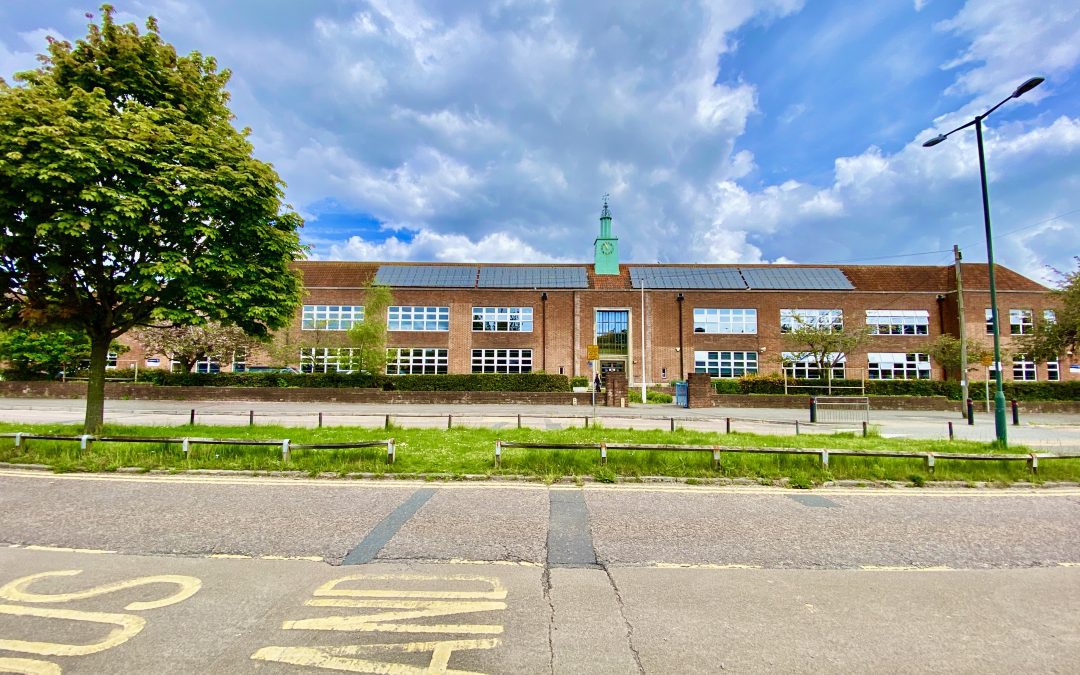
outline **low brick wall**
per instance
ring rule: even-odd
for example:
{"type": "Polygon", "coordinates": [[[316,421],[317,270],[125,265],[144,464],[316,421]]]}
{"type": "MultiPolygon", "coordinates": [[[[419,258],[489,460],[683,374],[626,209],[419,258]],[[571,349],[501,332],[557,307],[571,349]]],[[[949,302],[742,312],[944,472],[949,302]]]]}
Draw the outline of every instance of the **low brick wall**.
{"type": "MultiPolygon", "coordinates": [[[[591,393],[553,392],[512,392],[478,391],[453,392],[439,391],[384,391],[380,389],[335,388],[218,387],[164,387],[125,383],[106,383],[105,392],[106,399],[157,400],[189,400],[305,402],[454,404],[503,404],[574,405],[592,405],[591,393]]],[[[86,383],[42,382],[0,382],[0,397],[49,398],[76,399],[85,397],[86,383]]]]}

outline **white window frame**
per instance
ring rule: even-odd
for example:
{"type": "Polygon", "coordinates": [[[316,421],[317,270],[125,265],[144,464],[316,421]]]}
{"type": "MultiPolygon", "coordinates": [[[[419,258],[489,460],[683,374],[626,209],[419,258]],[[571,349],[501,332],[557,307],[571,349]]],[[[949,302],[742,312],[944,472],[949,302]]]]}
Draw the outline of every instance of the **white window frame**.
{"type": "Polygon", "coordinates": [[[473,306],[472,311],[472,331],[477,332],[533,332],[533,310],[531,306],[519,307],[487,306],[489,307],[473,306]]]}
{"type": "Polygon", "coordinates": [[[1026,354],[1018,354],[1013,356],[1012,363],[1013,371],[1013,381],[1037,381],[1037,369],[1036,362],[1027,358],[1026,354]]]}
{"type": "Polygon", "coordinates": [[[473,349],[471,353],[471,373],[478,373],[516,374],[521,373],[532,373],[533,350],[518,348],[484,348],[482,349],[473,349]]]}
{"type": "Polygon", "coordinates": [[[1042,315],[1043,313],[1043,322],[1049,324],[1056,324],[1056,311],[1052,309],[1044,309],[1042,315]]]}
{"type": "Polygon", "coordinates": [[[871,335],[892,335],[909,336],[928,335],[929,323],[929,312],[925,310],[868,310],[866,312],[866,323],[871,335]]]}
{"type": "Polygon", "coordinates": [[[389,307],[387,313],[387,327],[389,331],[418,332],[449,332],[449,306],[417,306],[403,305],[389,307]]]}
{"type": "Polygon", "coordinates": [[[387,357],[386,374],[391,375],[424,374],[448,374],[448,349],[444,348],[418,347],[387,348],[387,357]]]}
{"type": "Polygon", "coordinates": [[[726,379],[740,377],[758,372],[758,353],[754,350],[733,351],[717,350],[694,351],[694,365],[696,373],[707,373],[713,377],[726,379]]]}
{"type": "Polygon", "coordinates": [[[301,348],[300,353],[300,367],[302,373],[349,373],[354,372],[350,366],[353,348],[315,347],[310,348],[301,348]]]}
{"type": "Polygon", "coordinates": [[[1049,361],[1046,363],[1047,375],[1047,381],[1061,381],[1061,376],[1060,361],[1049,361]]]}
{"type": "Polygon", "coordinates": [[[694,333],[705,334],[757,334],[757,310],[749,308],[693,308],[694,333]]]}
{"type": "Polygon", "coordinates": [[[1010,335],[1028,335],[1033,333],[1034,329],[1033,319],[1034,313],[1031,309],[1009,309],[1010,335]]]}
{"type": "Polygon", "coordinates": [[[929,354],[917,353],[868,353],[868,379],[877,380],[903,380],[932,379],[932,368],[929,354]]]}
{"type": "Polygon", "coordinates": [[[356,323],[364,320],[364,306],[344,305],[303,305],[302,312],[301,330],[347,331],[356,323]]]}
{"type": "Polygon", "coordinates": [[[985,333],[989,335],[993,334],[994,330],[993,317],[993,308],[985,308],[985,333]]]}
{"type": "Polygon", "coordinates": [[[843,309],[780,309],[780,333],[789,333],[798,328],[803,326],[821,328],[827,328],[839,331],[843,331],[843,309]]]}
{"type": "MultiPolygon", "coordinates": [[[[782,366],[787,375],[796,379],[813,379],[817,380],[824,379],[815,354],[803,354],[796,352],[781,352],[782,366]]],[[[832,352],[831,356],[835,358],[832,370],[832,379],[844,379],[846,372],[846,355],[840,355],[832,352]]]]}

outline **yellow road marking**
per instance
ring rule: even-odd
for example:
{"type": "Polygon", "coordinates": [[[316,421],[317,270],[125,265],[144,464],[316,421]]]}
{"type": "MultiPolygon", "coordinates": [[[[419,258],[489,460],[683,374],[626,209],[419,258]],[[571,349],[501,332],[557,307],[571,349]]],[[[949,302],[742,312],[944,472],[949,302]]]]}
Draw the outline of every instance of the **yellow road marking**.
{"type": "Polygon", "coordinates": [[[448,663],[453,651],[491,649],[500,645],[498,638],[487,639],[359,645],[325,648],[289,647],[267,647],[259,650],[250,657],[256,660],[271,661],[301,666],[352,672],[376,673],[387,675],[419,675],[427,673],[444,673],[462,675],[473,675],[472,671],[465,671],[448,669],[448,663]],[[427,667],[420,668],[410,665],[356,658],[349,658],[363,655],[380,656],[396,652],[403,653],[431,652],[432,656],[427,667]]]}
{"type": "Polygon", "coordinates": [[[49,662],[33,659],[11,658],[0,657],[0,672],[7,673],[16,673],[22,675],[59,675],[63,672],[59,665],[49,662]]]}
{"type": "Polygon", "coordinates": [[[761,569],[761,565],[737,564],[718,564],[696,563],[671,563],[655,562],[646,566],[658,569],[695,569],[718,570],[755,569],[761,569]]]}
{"type": "Polygon", "coordinates": [[[320,556],[288,556],[266,555],[262,555],[259,559],[266,560],[280,560],[299,561],[322,562],[325,560],[320,556]]]}
{"type": "Polygon", "coordinates": [[[959,571],[947,566],[930,566],[926,567],[912,566],[886,566],[864,565],[858,568],[863,571],[880,572],[930,572],[959,571]]]}
{"type": "Polygon", "coordinates": [[[63,570],[35,574],[20,578],[0,587],[0,598],[15,602],[36,603],[60,603],[89,598],[151,584],[173,584],[181,587],[173,594],[157,600],[132,602],[124,608],[131,611],[155,609],[178,603],[194,595],[201,587],[201,580],[191,576],[169,575],[149,576],[102,585],[81,591],[56,594],[42,594],[32,593],[26,590],[29,585],[43,578],[75,576],[81,574],[83,570],[63,570]]]}
{"type": "Polygon", "coordinates": [[[238,554],[214,553],[216,554],[210,554],[206,557],[214,559],[251,559],[254,557],[250,555],[238,554]]]}
{"type": "Polygon", "coordinates": [[[445,575],[439,576],[408,574],[355,574],[326,582],[311,594],[316,597],[386,597],[409,598],[450,599],[504,600],[508,592],[498,578],[470,575],[445,575]],[[488,586],[492,590],[484,591],[457,591],[378,589],[360,589],[338,588],[339,584],[351,581],[434,582],[438,583],[455,582],[477,582],[488,586]]]}
{"type": "Polygon", "coordinates": [[[1080,562],[1060,562],[1059,561],[1058,566],[1065,567],[1080,567],[1080,562]]]}
{"type": "Polygon", "coordinates": [[[76,645],[8,639],[0,639],[0,650],[34,654],[44,656],[81,656],[101,652],[123,643],[141,631],[145,625],[145,619],[134,615],[68,610],[49,608],[26,607],[14,605],[0,605],[0,613],[15,616],[49,618],[105,624],[117,626],[102,641],[86,645],[76,645]]]}
{"type": "Polygon", "coordinates": [[[96,554],[114,554],[118,551],[81,548],[74,548],[37,545],[27,545],[24,549],[38,551],[61,552],[73,553],[96,554]]]}

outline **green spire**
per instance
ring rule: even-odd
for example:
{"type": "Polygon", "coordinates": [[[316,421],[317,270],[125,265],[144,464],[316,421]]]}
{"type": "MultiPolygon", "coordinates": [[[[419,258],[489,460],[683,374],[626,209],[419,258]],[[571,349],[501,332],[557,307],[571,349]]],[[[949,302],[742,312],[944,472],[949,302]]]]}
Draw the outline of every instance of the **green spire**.
{"type": "Polygon", "coordinates": [[[612,235],[611,224],[612,218],[608,203],[608,195],[604,195],[602,210],[600,220],[600,234],[594,242],[594,270],[597,275],[619,275],[618,239],[612,235]]]}

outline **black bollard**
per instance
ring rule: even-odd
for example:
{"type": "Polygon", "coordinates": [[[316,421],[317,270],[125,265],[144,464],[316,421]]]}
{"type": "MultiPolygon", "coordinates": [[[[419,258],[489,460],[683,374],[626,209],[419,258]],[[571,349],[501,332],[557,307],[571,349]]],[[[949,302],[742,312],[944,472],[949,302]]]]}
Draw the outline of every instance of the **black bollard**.
{"type": "Polygon", "coordinates": [[[967,410],[967,419],[968,425],[974,425],[974,415],[973,400],[969,397],[966,402],[967,410]]]}
{"type": "Polygon", "coordinates": [[[810,397],[810,423],[817,423],[817,406],[816,397],[810,397]]]}
{"type": "Polygon", "coordinates": [[[1018,402],[1015,398],[1011,401],[1012,415],[1012,422],[1013,426],[1019,426],[1019,409],[1018,402]]]}

